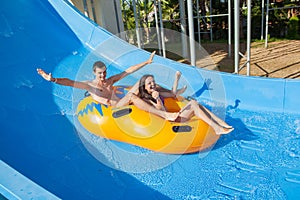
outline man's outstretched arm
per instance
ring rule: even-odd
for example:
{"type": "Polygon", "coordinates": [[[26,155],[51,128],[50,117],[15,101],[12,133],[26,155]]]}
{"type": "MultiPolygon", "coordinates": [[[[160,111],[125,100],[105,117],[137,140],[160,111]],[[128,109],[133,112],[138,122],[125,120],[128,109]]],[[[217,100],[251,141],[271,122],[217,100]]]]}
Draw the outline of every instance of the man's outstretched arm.
{"type": "Polygon", "coordinates": [[[155,51],[153,51],[150,56],[149,59],[143,62],[132,66],[128,68],[123,72],[119,74],[115,75],[109,78],[114,82],[112,83],[114,83],[120,80],[128,75],[137,71],[143,67],[147,65],[152,63],[153,58],[155,54],[155,51]]]}

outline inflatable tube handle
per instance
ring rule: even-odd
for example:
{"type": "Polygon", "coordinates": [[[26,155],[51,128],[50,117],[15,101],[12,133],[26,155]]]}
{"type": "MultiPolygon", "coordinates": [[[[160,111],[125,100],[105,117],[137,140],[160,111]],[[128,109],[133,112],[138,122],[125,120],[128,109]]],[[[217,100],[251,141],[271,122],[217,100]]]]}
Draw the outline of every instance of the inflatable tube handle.
{"type": "Polygon", "coordinates": [[[192,127],[188,125],[184,125],[180,126],[173,126],[172,128],[173,132],[177,133],[184,132],[191,132],[192,131],[192,127]]]}
{"type": "Polygon", "coordinates": [[[123,109],[113,112],[112,115],[114,118],[118,118],[129,114],[133,111],[132,110],[131,108],[127,108],[123,109]]]}

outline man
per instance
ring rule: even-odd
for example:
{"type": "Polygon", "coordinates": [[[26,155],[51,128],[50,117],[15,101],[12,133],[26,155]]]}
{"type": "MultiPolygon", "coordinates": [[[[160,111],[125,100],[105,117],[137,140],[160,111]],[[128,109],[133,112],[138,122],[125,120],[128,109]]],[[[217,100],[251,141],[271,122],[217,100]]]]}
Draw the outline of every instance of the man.
{"type": "Polygon", "coordinates": [[[138,87],[138,83],[134,85],[127,95],[121,99],[115,94],[113,86],[116,82],[133,73],[140,69],[146,65],[151,63],[156,52],[152,52],[149,59],[141,63],[132,66],[120,73],[107,78],[106,67],[104,63],[100,61],[95,62],[93,66],[93,72],[96,77],[92,80],[84,81],[82,82],[71,80],[67,78],[53,78],[51,73],[47,74],[46,72],[41,69],[37,69],[38,74],[42,76],[45,80],[53,82],[57,84],[74,87],[80,89],[86,90],[89,92],[93,99],[102,104],[110,106],[117,107],[128,105],[131,103],[137,107],[142,110],[147,111],[172,121],[178,117],[178,113],[172,113],[159,110],[154,108],[139,98],[136,94],[138,87]]]}

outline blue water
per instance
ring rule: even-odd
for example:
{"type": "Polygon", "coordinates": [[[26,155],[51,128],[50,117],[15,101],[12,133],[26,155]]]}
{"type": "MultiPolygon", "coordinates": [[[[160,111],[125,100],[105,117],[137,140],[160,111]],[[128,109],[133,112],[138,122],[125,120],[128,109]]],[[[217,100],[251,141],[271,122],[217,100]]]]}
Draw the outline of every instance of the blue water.
{"type": "MultiPolygon", "coordinates": [[[[148,159],[144,159],[142,164],[135,164],[138,169],[131,165],[136,163],[132,161],[128,168],[124,163],[129,162],[134,156],[127,158],[119,158],[118,151],[111,152],[106,149],[114,149],[103,143],[110,142],[105,140],[93,141],[94,144],[101,145],[101,152],[115,167],[125,171],[128,170],[136,170],[137,173],[132,172],[131,175],[144,184],[158,191],[172,199],[298,199],[300,196],[299,188],[300,190],[300,152],[299,148],[300,142],[300,115],[283,115],[279,113],[272,113],[244,111],[237,109],[227,115],[226,121],[234,126],[235,130],[231,133],[227,135],[223,135],[214,147],[209,151],[205,152],[179,156],[170,155],[161,157],[157,155],[148,159]],[[149,165],[146,173],[139,171],[145,165],[149,165]],[[158,161],[162,162],[168,160],[165,165],[154,163],[158,161]],[[157,170],[152,170],[157,166],[157,170]]],[[[128,150],[145,154],[152,154],[147,151],[140,148],[126,145],[113,143],[115,145],[126,150],[129,155],[128,150]]]]}

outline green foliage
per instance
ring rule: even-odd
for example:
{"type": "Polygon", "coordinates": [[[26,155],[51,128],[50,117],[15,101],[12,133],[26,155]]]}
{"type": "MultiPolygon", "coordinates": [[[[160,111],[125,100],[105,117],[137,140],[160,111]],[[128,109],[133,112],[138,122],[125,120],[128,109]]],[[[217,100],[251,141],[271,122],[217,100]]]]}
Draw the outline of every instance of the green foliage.
{"type": "Polygon", "coordinates": [[[290,39],[300,39],[299,34],[299,18],[295,16],[293,17],[291,17],[288,23],[288,32],[287,37],[290,39]]]}
{"type": "MultiPolygon", "coordinates": [[[[149,39],[149,27],[156,27],[155,21],[154,8],[154,0],[136,0],[136,9],[138,17],[139,27],[142,32],[143,37],[148,37],[143,39],[146,41],[156,39],[152,35],[149,39]]],[[[180,24],[177,20],[180,18],[179,5],[178,0],[161,0],[162,14],[163,20],[169,20],[164,23],[164,28],[175,30],[179,30],[180,24]]],[[[136,40],[135,31],[136,25],[134,16],[134,12],[132,0],[124,0],[122,4],[123,21],[125,30],[127,31],[127,36],[132,39],[136,40]]],[[[158,0],[155,1],[158,2],[158,0]]],[[[158,10],[158,5],[157,8],[158,10]]]]}
{"type": "MultiPolygon", "coordinates": [[[[268,26],[270,38],[284,38],[299,39],[299,18],[293,18],[289,19],[290,14],[290,9],[276,9],[274,10],[270,10],[269,15],[269,26],[268,26]]],[[[180,17],[179,4],[178,0],[161,0],[164,24],[164,28],[180,31],[180,17]]],[[[154,0],[136,0],[137,10],[139,17],[139,27],[143,28],[146,32],[148,27],[155,27],[154,15],[149,18],[149,13],[154,13],[154,0]]],[[[262,22],[261,0],[252,0],[251,9],[251,35],[253,39],[260,39],[261,35],[261,28],[266,26],[262,22]]],[[[212,21],[213,38],[216,39],[226,40],[228,35],[228,21],[227,17],[214,17],[212,21]]],[[[134,30],[136,25],[133,11],[132,0],[123,0],[122,1],[126,3],[122,3],[123,19],[125,30],[129,30],[134,30]]],[[[227,1],[215,0],[210,0],[212,3],[211,14],[223,14],[228,13],[227,1]]],[[[285,0],[281,2],[270,3],[270,8],[287,7],[295,6],[297,3],[293,2],[290,0],[285,0]]],[[[247,0],[240,1],[241,9],[241,26],[247,20],[247,0]]],[[[200,11],[200,15],[210,15],[209,11],[201,9],[209,7],[210,3],[209,0],[200,0],[200,11]]],[[[202,32],[209,31],[210,27],[210,18],[203,18],[198,20],[200,20],[202,32]]],[[[194,15],[196,15],[196,0],[194,0],[194,15]]],[[[246,35],[246,25],[240,33],[246,35]]],[[[198,23],[196,19],[194,21],[196,27],[198,23]]],[[[233,14],[233,6],[231,10],[233,14]]],[[[205,36],[200,38],[205,39],[205,36]]],[[[234,0],[232,0],[232,7],[234,0]]],[[[132,36],[136,33],[133,32],[132,36]]]]}

